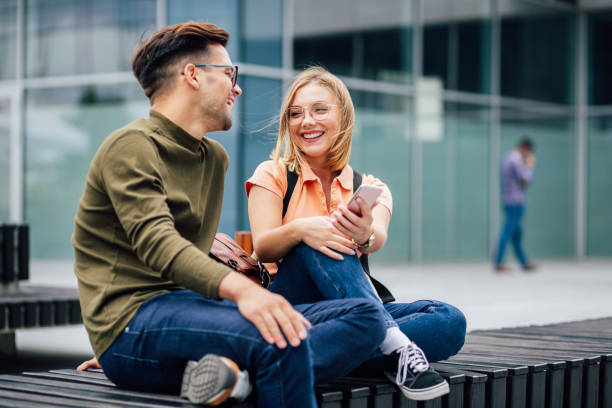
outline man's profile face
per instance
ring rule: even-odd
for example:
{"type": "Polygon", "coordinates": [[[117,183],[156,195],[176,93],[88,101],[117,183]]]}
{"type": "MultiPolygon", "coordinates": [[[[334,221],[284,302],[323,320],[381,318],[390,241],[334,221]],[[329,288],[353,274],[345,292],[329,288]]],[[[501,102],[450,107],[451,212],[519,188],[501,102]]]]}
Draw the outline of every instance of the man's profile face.
{"type": "MultiPolygon", "coordinates": [[[[206,116],[206,120],[210,122],[215,130],[229,130],[232,125],[232,118],[231,116],[233,105],[236,99],[242,92],[238,84],[232,88],[231,68],[207,67],[201,67],[199,73],[201,78],[200,95],[199,103],[202,108],[202,114],[206,116]]],[[[201,63],[232,66],[232,62],[226,49],[219,44],[213,44],[209,46],[206,61],[193,61],[193,63],[201,63]]]]}
{"type": "Polygon", "coordinates": [[[520,146],[519,147],[519,151],[524,158],[530,154],[531,154],[531,150],[528,146],[524,145],[520,146]]]}

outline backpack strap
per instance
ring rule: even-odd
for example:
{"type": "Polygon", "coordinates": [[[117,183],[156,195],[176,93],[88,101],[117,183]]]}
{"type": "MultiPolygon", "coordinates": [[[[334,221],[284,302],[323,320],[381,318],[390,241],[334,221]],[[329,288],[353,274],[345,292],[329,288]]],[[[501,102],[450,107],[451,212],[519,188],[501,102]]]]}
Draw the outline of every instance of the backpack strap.
{"type": "MultiPolygon", "coordinates": [[[[363,253],[359,259],[362,266],[364,270],[369,277],[377,293],[383,302],[386,303],[395,301],[395,299],[391,292],[383,284],[373,277],[370,273],[369,262],[369,258],[368,254],[363,253]]],[[[362,183],[362,175],[353,169],[353,191],[354,193],[362,183]]]]}
{"type": "Polygon", "coordinates": [[[299,175],[294,171],[290,171],[287,165],[286,169],[287,189],[285,195],[283,199],[283,205],[282,218],[284,218],[288,208],[289,203],[297,182],[299,175]]]}
{"type": "Polygon", "coordinates": [[[362,176],[360,173],[353,169],[353,194],[362,183],[362,176]]]}

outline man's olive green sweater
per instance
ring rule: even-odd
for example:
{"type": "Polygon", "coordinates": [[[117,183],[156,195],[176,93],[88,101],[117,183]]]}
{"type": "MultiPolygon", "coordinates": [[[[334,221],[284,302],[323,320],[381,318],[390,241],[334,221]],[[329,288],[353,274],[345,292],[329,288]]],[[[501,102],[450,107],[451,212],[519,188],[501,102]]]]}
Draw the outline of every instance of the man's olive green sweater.
{"type": "Polygon", "coordinates": [[[211,298],[218,298],[218,287],[221,281],[231,270],[208,256],[219,222],[222,204],[224,178],[228,163],[228,154],[219,143],[205,137],[200,141],[157,112],[151,110],[149,119],[139,119],[114,132],[103,142],[92,161],[86,182],[85,191],[79,202],[72,241],[75,251],[75,273],[78,279],[79,294],[83,320],[96,356],[100,357],[127,325],[142,304],[151,297],[174,290],[188,288],[211,298]]]}

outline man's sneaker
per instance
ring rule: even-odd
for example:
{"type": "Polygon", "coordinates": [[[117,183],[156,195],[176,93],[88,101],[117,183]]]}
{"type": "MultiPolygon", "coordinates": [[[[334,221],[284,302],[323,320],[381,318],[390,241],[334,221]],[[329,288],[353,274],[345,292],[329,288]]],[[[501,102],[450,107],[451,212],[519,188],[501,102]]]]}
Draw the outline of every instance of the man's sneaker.
{"type": "Polygon", "coordinates": [[[504,264],[498,264],[494,266],[495,271],[499,273],[511,272],[512,268],[504,264]]]}
{"type": "Polygon", "coordinates": [[[219,405],[230,397],[239,401],[241,401],[248,396],[251,390],[247,372],[239,370],[238,366],[230,359],[211,354],[207,354],[198,361],[188,361],[184,371],[180,395],[193,403],[214,406],[219,405]]]}
{"type": "Polygon", "coordinates": [[[537,265],[533,263],[528,263],[522,266],[523,271],[528,272],[532,272],[536,271],[537,267],[537,265]]]}
{"type": "Polygon", "coordinates": [[[385,371],[385,374],[389,380],[395,383],[406,397],[413,400],[429,400],[443,395],[449,393],[449,387],[447,382],[434,370],[430,366],[422,350],[413,343],[409,343],[408,345],[388,355],[383,355],[385,371]]]}

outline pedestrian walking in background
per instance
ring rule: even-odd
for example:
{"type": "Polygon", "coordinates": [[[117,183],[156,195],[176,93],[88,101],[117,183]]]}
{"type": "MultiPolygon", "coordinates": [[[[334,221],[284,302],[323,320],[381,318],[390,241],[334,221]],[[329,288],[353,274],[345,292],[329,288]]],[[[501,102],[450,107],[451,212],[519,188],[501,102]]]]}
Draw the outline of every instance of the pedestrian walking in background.
{"type": "Polygon", "coordinates": [[[500,236],[494,261],[495,270],[501,272],[511,270],[508,266],[504,264],[504,255],[507,242],[511,241],[516,256],[523,270],[528,271],[535,269],[535,265],[529,261],[523,249],[522,238],[523,233],[521,224],[526,204],[526,189],[532,181],[536,162],[533,142],[527,138],[522,138],[516,148],[505,157],[501,167],[501,184],[502,200],[506,217],[500,236]]]}

